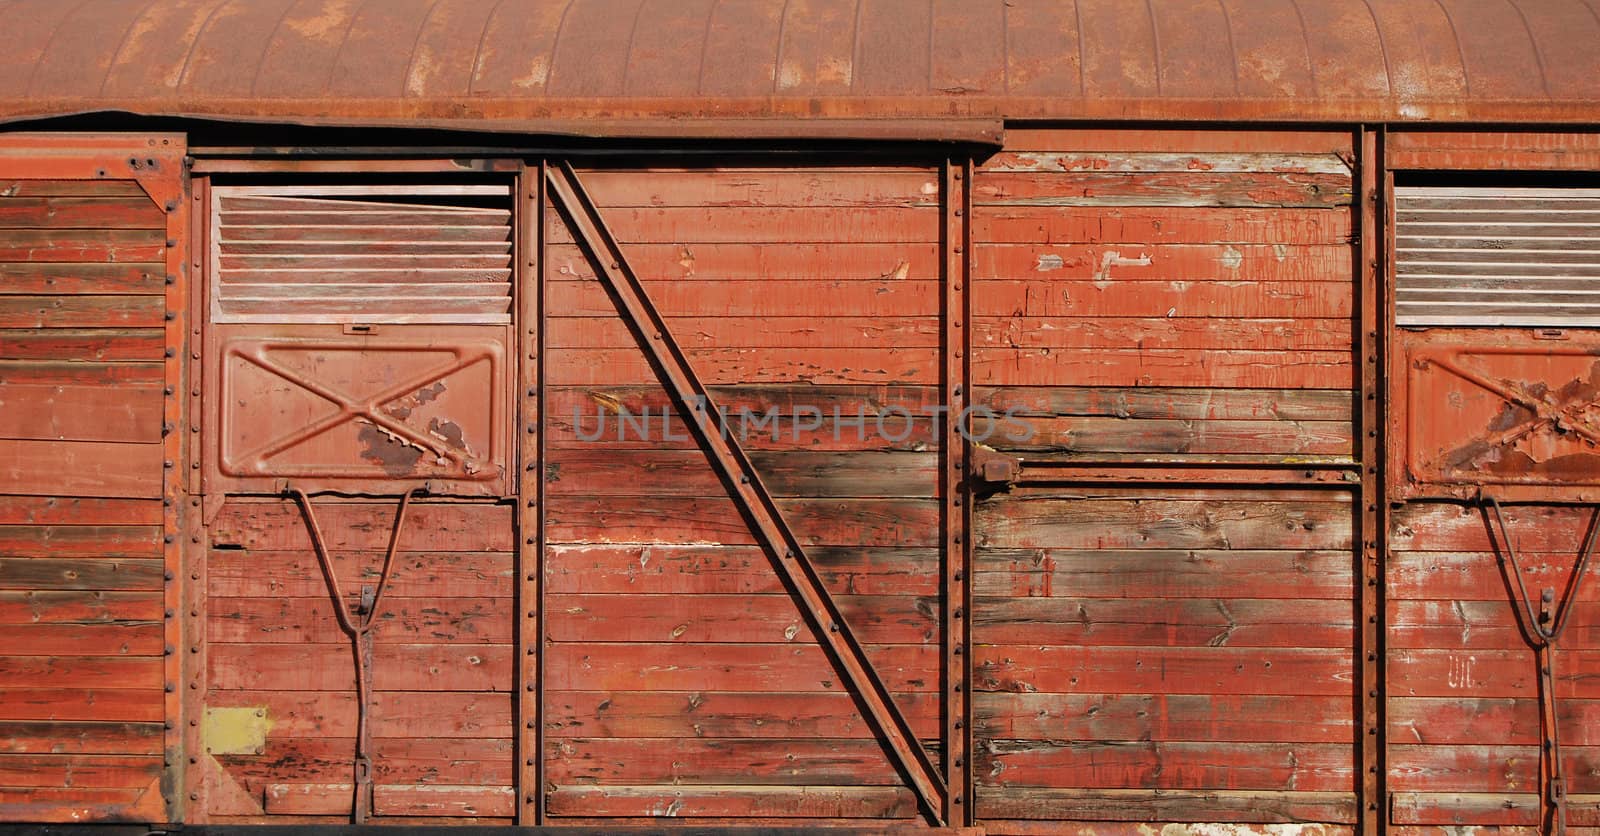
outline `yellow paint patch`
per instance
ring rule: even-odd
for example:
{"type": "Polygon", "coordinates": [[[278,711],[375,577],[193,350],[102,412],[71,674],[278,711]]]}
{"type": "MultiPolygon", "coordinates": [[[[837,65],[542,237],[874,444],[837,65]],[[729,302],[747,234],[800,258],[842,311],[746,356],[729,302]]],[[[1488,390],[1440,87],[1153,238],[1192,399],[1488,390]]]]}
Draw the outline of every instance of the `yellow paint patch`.
{"type": "Polygon", "coordinates": [[[203,738],[206,751],[212,754],[260,754],[264,752],[267,736],[274,724],[265,707],[223,707],[206,709],[203,727],[203,738]]]}

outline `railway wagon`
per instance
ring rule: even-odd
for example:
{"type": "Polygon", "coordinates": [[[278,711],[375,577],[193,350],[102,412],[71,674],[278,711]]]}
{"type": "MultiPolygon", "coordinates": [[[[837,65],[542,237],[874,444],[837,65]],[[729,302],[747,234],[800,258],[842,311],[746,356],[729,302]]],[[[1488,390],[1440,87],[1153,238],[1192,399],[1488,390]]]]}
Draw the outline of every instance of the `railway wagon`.
{"type": "Polygon", "coordinates": [[[0,828],[210,832],[351,824],[621,828],[971,829],[994,834],[1526,834],[1600,829],[1600,580],[1589,563],[1600,498],[1600,7],[1580,0],[0,0],[0,828]]]}

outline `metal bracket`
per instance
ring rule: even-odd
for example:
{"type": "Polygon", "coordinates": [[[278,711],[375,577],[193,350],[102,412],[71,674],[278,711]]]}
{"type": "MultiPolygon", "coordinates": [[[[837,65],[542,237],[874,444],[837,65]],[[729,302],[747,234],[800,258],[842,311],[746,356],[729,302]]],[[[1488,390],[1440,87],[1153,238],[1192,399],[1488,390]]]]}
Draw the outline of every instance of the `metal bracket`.
{"type": "Polygon", "coordinates": [[[985,445],[974,444],[972,448],[972,476],[988,492],[1008,489],[1022,477],[1022,464],[1020,458],[1003,453],[985,445]]]}
{"type": "Polygon", "coordinates": [[[732,433],[725,432],[724,419],[707,392],[577,177],[569,162],[547,168],[549,195],[569,221],[575,239],[593,262],[598,276],[615,298],[621,314],[640,339],[662,381],[716,467],[735,501],[810,623],[832,663],[865,708],[864,715],[920,801],[931,824],[943,826],[946,784],[848,625],[758,473],[732,433]]]}
{"type": "Polygon", "coordinates": [[[1567,820],[1567,797],[1559,732],[1559,716],[1554,674],[1556,645],[1564,631],[1573,605],[1577,600],[1600,529],[1600,506],[1594,511],[1565,594],[1558,603],[1555,588],[1542,589],[1537,610],[1527,587],[1523,570],[1507,530],[1500,501],[1491,494],[1479,498],[1485,515],[1492,520],[1491,543],[1506,575],[1515,586],[1513,606],[1524,638],[1535,650],[1540,684],[1538,693],[1541,737],[1540,754],[1540,795],[1543,831],[1554,836],[1565,836],[1567,820]],[[1493,542],[1496,529],[1505,548],[1493,542]]]}
{"type": "Polygon", "coordinates": [[[377,586],[362,586],[354,619],[349,611],[308,493],[289,484],[284,489],[297,503],[302,512],[328,588],[339,628],[351,642],[354,653],[357,696],[357,732],[353,762],[354,795],[351,821],[357,825],[364,825],[373,811],[371,737],[372,669],[375,663],[372,630],[380,611],[383,594],[389,582],[400,538],[412,499],[426,490],[422,487],[407,492],[401,498],[377,586]]]}

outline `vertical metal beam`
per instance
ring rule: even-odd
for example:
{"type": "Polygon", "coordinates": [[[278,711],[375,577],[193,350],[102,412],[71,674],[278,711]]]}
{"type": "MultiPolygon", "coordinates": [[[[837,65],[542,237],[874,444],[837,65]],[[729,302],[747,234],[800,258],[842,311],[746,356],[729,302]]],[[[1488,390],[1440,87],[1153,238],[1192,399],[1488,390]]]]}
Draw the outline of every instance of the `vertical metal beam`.
{"type": "Polygon", "coordinates": [[[517,769],[517,825],[535,826],[544,822],[542,684],[544,498],[542,410],[543,326],[543,270],[544,164],[523,167],[517,181],[514,291],[517,302],[515,321],[518,369],[519,478],[517,576],[518,623],[515,668],[516,707],[514,731],[517,769]]]}
{"type": "Polygon", "coordinates": [[[1358,677],[1360,716],[1360,835],[1377,836],[1387,830],[1383,713],[1384,656],[1382,627],[1384,620],[1382,551],[1387,507],[1382,456],[1386,358],[1381,354],[1386,341],[1384,246],[1385,241],[1383,171],[1379,134],[1373,127],[1363,127],[1358,136],[1357,190],[1358,202],[1357,289],[1357,365],[1360,370],[1356,396],[1361,469],[1356,526],[1359,536],[1358,677]]]}
{"type": "Polygon", "coordinates": [[[193,311],[189,311],[191,206],[187,193],[182,138],[150,139],[141,167],[135,157],[128,166],[145,173],[140,182],[166,215],[164,274],[164,349],[162,451],[163,466],[162,493],[164,561],[164,651],[165,727],[164,760],[168,785],[163,788],[169,821],[183,821],[191,801],[199,801],[198,789],[192,785],[188,759],[198,753],[198,715],[184,711],[193,687],[192,664],[186,661],[198,648],[195,619],[182,617],[191,596],[200,593],[200,573],[186,565],[187,521],[196,516],[188,506],[191,464],[186,452],[188,433],[183,431],[199,381],[190,374],[190,352],[198,353],[199,341],[191,341],[187,332],[193,311]]]}
{"type": "Polygon", "coordinates": [[[557,207],[568,217],[575,239],[585,250],[631,328],[636,332],[668,392],[672,395],[750,525],[751,531],[767,552],[836,669],[848,685],[889,756],[918,797],[931,824],[945,825],[946,784],[852,632],[766,487],[688,361],[569,164],[549,169],[546,181],[557,207]]]}
{"type": "Polygon", "coordinates": [[[209,180],[192,183],[191,192],[186,199],[191,219],[187,258],[188,291],[183,315],[177,320],[188,328],[189,358],[186,391],[189,408],[179,432],[187,451],[190,491],[184,506],[183,571],[189,579],[177,614],[182,624],[183,675],[182,679],[184,792],[189,797],[184,823],[207,821],[209,786],[206,770],[200,760],[204,755],[202,727],[198,721],[203,717],[206,686],[207,646],[205,636],[207,545],[204,541],[203,488],[200,465],[203,461],[202,411],[205,304],[204,256],[209,250],[209,180]]]}
{"type": "Polygon", "coordinates": [[[966,471],[971,458],[968,436],[963,430],[964,414],[969,402],[968,314],[970,186],[972,173],[971,159],[946,160],[942,167],[943,230],[942,369],[943,402],[946,408],[940,489],[942,503],[944,664],[944,742],[946,794],[945,820],[952,824],[971,824],[976,816],[972,811],[970,761],[971,742],[969,617],[970,611],[970,492],[966,471]]]}

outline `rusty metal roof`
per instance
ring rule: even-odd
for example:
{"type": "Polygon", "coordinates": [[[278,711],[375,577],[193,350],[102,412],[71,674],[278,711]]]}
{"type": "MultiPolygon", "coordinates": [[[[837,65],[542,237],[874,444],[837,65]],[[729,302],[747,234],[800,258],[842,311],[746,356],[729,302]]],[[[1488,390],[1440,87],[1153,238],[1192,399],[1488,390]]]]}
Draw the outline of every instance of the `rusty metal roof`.
{"type": "Polygon", "coordinates": [[[1534,122],[1600,122],[1600,9],[1594,0],[0,0],[0,121],[97,111],[321,124],[382,125],[418,124],[520,132],[601,135],[726,136],[867,134],[897,120],[920,122],[924,133],[962,135],[959,120],[1048,119],[1534,122]]]}

